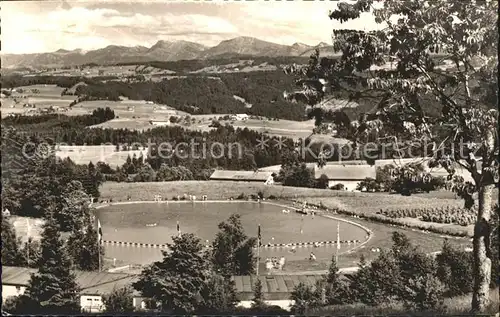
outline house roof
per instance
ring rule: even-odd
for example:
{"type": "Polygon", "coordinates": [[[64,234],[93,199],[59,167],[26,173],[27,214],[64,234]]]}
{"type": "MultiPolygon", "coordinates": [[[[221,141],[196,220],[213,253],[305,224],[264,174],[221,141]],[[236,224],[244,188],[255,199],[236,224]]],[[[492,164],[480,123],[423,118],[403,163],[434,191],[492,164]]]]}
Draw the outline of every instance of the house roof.
{"type": "MultiPolygon", "coordinates": [[[[124,273],[97,272],[95,271],[90,272],[82,271],[74,271],[78,285],[81,289],[81,294],[88,295],[96,295],[110,293],[116,288],[120,288],[131,284],[137,280],[137,275],[133,275],[124,273]]],[[[32,273],[36,273],[37,269],[18,267],[2,266],[2,285],[28,286],[29,281],[32,273]]]]}
{"type": "MultiPolygon", "coordinates": [[[[265,295],[266,299],[271,300],[288,299],[291,293],[298,284],[302,282],[307,285],[314,286],[317,280],[321,279],[325,276],[316,274],[317,275],[274,275],[258,276],[262,284],[262,291],[265,295]]],[[[254,286],[257,280],[257,276],[233,276],[232,279],[235,282],[236,292],[240,300],[250,300],[253,296],[253,292],[254,286]]]]}
{"type": "Polygon", "coordinates": [[[252,181],[266,181],[274,172],[268,171],[245,171],[223,170],[215,170],[210,177],[210,179],[222,179],[229,180],[252,181]]]}
{"type": "MultiPolygon", "coordinates": [[[[81,289],[81,295],[99,295],[111,293],[114,289],[129,286],[137,280],[138,275],[122,273],[74,271],[76,275],[77,282],[81,289]]],[[[307,285],[314,286],[317,280],[322,279],[325,275],[315,274],[309,275],[263,275],[259,276],[262,283],[262,290],[267,300],[287,299],[295,287],[301,282],[307,285]]],[[[29,279],[32,273],[36,273],[37,269],[18,267],[2,266],[2,285],[28,286],[29,279]]],[[[232,279],[235,283],[236,291],[237,295],[240,300],[250,300],[253,296],[253,289],[257,279],[257,276],[233,276],[232,279]]],[[[134,296],[140,296],[140,292],[134,291],[134,296]]]]}
{"type": "Polygon", "coordinates": [[[316,165],[314,169],[315,178],[319,178],[323,174],[327,176],[331,180],[362,180],[368,177],[372,178],[376,178],[376,169],[374,166],[366,165],[327,165],[321,168],[316,165]]]}

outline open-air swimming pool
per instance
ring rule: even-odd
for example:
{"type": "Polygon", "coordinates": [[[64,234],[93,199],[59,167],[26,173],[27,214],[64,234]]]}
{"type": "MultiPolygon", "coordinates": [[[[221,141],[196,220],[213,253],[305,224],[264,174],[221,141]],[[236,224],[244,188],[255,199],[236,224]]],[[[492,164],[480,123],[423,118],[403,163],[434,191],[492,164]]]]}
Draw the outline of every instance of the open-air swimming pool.
{"type": "MultiPolygon", "coordinates": [[[[243,226],[247,235],[256,237],[258,225],[261,225],[262,244],[268,244],[290,243],[337,240],[337,221],[320,216],[302,215],[292,211],[288,214],[282,213],[285,207],[269,203],[229,201],[225,202],[206,202],[198,201],[192,202],[182,201],[180,202],[115,204],[98,209],[97,215],[102,226],[103,240],[112,241],[164,244],[172,241],[172,236],[177,234],[177,221],[182,233],[192,233],[199,237],[203,242],[212,240],[218,231],[218,224],[228,219],[231,214],[235,213],[240,215],[243,226]]],[[[130,263],[145,264],[161,259],[160,249],[155,249],[105,245],[106,258],[114,258],[130,263]]],[[[311,247],[297,248],[293,254],[289,248],[277,248],[267,249],[261,248],[261,258],[284,255],[288,260],[307,258],[312,250],[319,258],[323,252],[330,256],[335,252],[335,245],[316,248],[311,247]]],[[[367,234],[364,229],[355,225],[340,221],[340,240],[354,240],[365,241],[367,234]]],[[[355,246],[342,246],[341,253],[355,246]]]]}

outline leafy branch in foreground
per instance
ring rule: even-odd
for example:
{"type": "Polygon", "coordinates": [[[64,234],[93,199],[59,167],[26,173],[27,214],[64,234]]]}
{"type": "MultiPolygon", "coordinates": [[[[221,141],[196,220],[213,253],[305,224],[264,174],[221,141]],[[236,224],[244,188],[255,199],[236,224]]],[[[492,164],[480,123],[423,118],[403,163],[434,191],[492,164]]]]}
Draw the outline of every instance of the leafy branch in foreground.
{"type": "Polygon", "coordinates": [[[312,55],[308,66],[293,65],[285,67],[285,73],[297,76],[298,91],[284,94],[290,100],[300,100],[314,107],[326,98],[348,92],[353,100],[371,99],[375,106],[355,120],[335,123],[344,126],[350,140],[357,146],[373,141],[381,146],[388,142],[428,142],[426,157],[431,168],[439,166],[447,170],[449,187],[466,200],[466,207],[471,208],[478,202],[474,239],[474,281],[472,305],[473,311],[484,311],[488,304],[490,277],[492,262],[490,247],[492,192],[499,180],[498,165],[498,116],[496,94],[498,71],[497,45],[498,33],[496,25],[498,4],[493,1],[464,2],[460,1],[401,1],[391,0],[380,3],[370,0],[359,0],[354,3],[340,3],[329,15],[331,19],[343,22],[360,17],[361,13],[371,12],[382,28],[374,31],[345,30],[334,30],[334,50],[342,54],[339,59],[320,58],[318,50],[312,55]],[[469,172],[473,182],[465,182],[463,178],[455,174],[459,168],[469,172]],[[440,115],[430,115],[429,107],[440,109],[440,115]]]}

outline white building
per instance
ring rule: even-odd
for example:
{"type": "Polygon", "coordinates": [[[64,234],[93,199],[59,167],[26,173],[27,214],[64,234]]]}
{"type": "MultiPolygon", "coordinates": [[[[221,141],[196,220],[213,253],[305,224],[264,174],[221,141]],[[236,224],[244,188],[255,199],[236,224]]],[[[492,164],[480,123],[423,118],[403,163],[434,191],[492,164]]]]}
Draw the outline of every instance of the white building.
{"type": "Polygon", "coordinates": [[[265,171],[246,171],[224,170],[215,170],[211,176],[210,175],[210,180],[229,181],[259,182],[264,183],[267,185],[271,185],[275,183],[274,182],[273,172],[265,171]]]}
{"type": "Polygon", "coordinates": [[[314,167],[314,174],[316,179],[319,179],[322,175],[326,175],[328,178],[328,187],[330,188],[338,184],[343,184],[345,189],[349,191],[355,190],[360,181],[364,180],[366,178],[376,178],[376,167],[368,165],[332,165],[328,164],[321,168],[316,165],[314,167]]]}
{"type": "Polygon", "coordinates": [[[232,120],[243,121],[247,120],[250,117],[246,114],[236,114],[231,117],[232,120]]]}
{"type": "Polygon", "coordinates": [[[170,125],[170,121],[166,120],[161,121],[159,120],[150,120],[150,124],[154,126],[168,126],[170,125]]]}

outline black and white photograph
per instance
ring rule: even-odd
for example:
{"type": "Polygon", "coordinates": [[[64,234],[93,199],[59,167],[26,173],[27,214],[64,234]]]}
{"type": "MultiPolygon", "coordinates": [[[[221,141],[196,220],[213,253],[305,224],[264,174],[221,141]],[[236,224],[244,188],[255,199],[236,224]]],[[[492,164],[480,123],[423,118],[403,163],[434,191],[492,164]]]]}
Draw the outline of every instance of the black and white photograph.
{"type": "Polygon", "coordinates": [[[224,0],[39,0],[0,2],[1,174],[1,250],[2,316],[30,315],[95,316],[125,315],[338,316],[499,316],[499,223],[498,28],[499,2],[491,0],[347,0],[332,1],[224,0]]]}

